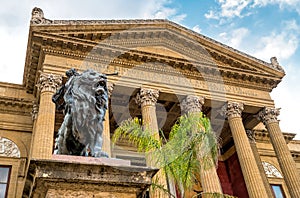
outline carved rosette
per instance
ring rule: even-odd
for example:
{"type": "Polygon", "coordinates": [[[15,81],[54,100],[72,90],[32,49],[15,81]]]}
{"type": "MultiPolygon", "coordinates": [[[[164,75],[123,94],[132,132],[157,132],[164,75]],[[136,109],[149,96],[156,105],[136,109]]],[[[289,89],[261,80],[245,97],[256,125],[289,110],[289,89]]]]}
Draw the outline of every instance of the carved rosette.
{"type": "Polygon", "coordinates": [[[182,101],[180,108],[181,106],[181,110],[185,113],[192,112],[200,112],[202,111],[202,107],[204,103],[204,97],[199,96],[201,97],[189,95],[182,101]]]}
{"type": "Polygon", "coordinates": [[[36,120],[38,113],[38,106],[36,102],[33,102],[32,110],[31,114],[32,118],[32,120],[36,120]]]}
{"type": "Polygon", "coordinates": [[[159,91],[155,89],[145,88],[141,88],[140,92],[137,94],[136,99],[137,104],[143,106],[150,105],[154,106],[156,103],[159,96],[159,91]]]}
{"type": "Polygon", "coordinates": [[[277,118],[280,113],[280,108],[276,108],[266,107],[258,113],[257,118],[265,124],[265,125],[270,123],[277,122],[278,122],[278,119],[277,118]]]}
{"type": "Polygon", "coordinates": [[[17,145],[12,141],[6,138],[0,137],[0,156],[11,157],[20,157],[20,151],[17,145]]]}
{"type": "Polygon", "coordinates": [[[226,118],[241,117],[242,113],[242,112],[244,109],[244,107],[242,103],[234,102],[227,102],[227,104],[225,104],[222,108],[220,114],[221,112],[221,115],[228,117],[226,118]]]}
{"type": "Polygon", "coordinates": [[[46,91],[54,93],[61,84],[62,82],[62,78],[61,76],[47,73],[41,73],[40,76],[39,81],[37,85],[38,89],[42,92],[46,92],[46,91]]]}

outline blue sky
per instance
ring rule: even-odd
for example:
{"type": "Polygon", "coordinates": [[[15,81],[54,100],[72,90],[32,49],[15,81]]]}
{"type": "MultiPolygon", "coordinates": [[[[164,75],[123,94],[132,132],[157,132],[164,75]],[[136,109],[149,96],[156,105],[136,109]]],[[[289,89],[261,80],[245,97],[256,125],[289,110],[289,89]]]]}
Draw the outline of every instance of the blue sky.
{"type": "Polygon", "coordinates": [[[300,111],[300,87],[300,51],[299,47],[300,35],[300,0],[294,0],[189,0],[185,1],[175,0],[149,0],[145,1],[137,0],[112,0],[108,1],[100,0],[89,0],[85,1],[75,0],[58,0],[40,1],[24,0],[20,1],[13,0],[1,2],[0,15],[0,40],[1,44],[0,81],[16,83],[21,83],[22,79],[28,35],[29,23],[32,8],[36,6],[42,8],[46,18],[53,19],[110,19],[163,18],[168,19],[186,27],[265,61],[270,62],[271,56],[276,56],[286,73],[282,82],[272,93],[272,97],[275,101],[276,107],[281,107],[280,124],[283,132],[299,133],[296,139],[300,139],[300,128],[298,115],[300,111]]]}

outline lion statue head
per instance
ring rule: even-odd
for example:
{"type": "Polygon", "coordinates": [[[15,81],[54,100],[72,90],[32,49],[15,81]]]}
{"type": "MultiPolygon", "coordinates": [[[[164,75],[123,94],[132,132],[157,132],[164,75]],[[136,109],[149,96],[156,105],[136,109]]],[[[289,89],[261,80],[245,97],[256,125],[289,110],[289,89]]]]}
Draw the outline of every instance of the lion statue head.
{"type": "Polygon", "coordinates": [[[102,151],[102,137],[104,116],[107,108],[108,95],[107,84],[107,76],[92,70],[87,70],[79,74],[73,69],[66,72],[68,79],[66,83],[61,87],[53,97],[53,101],[60,107],[63,106],[65,116],[62,124],[59,130],[56,140],[55,153],[60,154],[87,156],[99,157],[108,155],[102,151]],[[63,98],[63,105],[57,102],[63,98]]]}

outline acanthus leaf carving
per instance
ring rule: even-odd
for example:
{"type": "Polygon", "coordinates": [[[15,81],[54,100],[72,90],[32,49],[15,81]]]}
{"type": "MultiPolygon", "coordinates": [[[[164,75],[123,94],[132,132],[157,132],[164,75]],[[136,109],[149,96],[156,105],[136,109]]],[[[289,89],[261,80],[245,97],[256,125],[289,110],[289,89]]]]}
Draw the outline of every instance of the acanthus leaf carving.
{"type": "Polygon", "coordinates": [[[142,105],[140,106],[151,105],[155,105],[159,96],[159,91],[155,89],[145,88],[141,88],[140,92],[137,94],[136,99],[137,104],[142,105]]]}

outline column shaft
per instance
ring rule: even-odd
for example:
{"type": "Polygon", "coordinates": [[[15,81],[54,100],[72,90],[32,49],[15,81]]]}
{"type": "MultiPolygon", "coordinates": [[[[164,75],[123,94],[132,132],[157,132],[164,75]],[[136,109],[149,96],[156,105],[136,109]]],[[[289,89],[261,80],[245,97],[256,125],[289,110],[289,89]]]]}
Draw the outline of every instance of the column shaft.
{"type": "MultiPolygon", "coordinates": [[[[201,167],[200,173],[201,185],[204,193],[214,193],[218,193],[223,194],[218,175],[217,176],[216,167],[214,166],[208,169],[204,169],[201,167]]],[[[183,101],[181,105],[183,112],[187,113],[200,112],[202,111],[202,107],[204,103],[204,98],[202,97],[191,96],[189,95],[183,101]]],[[[205,198],[206,196],[208,197],[211,195],[206,195],[204,194],[203,197],[205,198]]]]}
{"type": "MultiPolygon", "coordinates": [[[[108,157],[111,157],[111,146],[110,129],[109,111],[109,101],[108,99],[107,105],[108,109],[106,110],[105,117],[103,124],[103,129],[102,140],[103,138],[102,150],[108,154],[108,157]]],[[[107,84],[108,95],[109,99],[111,97],[114,85],[113,83],[109,82],[107,84]]]]}
{"type": "Polygon", "coordinates": [[[228,102],[222,109],[224,114],[228,117],[228,121],[231,131],[241,168],[246,185],[248,193],[250,198],[257,198],[268,197],[267,192],[264,186],[264,184],[260,174],[259,169],[256,163],[255,158],[253,153],[243,124],[241,115],[243,110],[243,104],[238,103],[234,102],[228,102]]]}
{"type": "Polygon", "coordinates": [[[283,135],[279,126],[279,121],[278,123],[277,117],[279,114],[279,109],[271,108],[264,108],[260,113],[259,111],[258,117],[265,125],[269,133],[271,142],[275,151],[278,161],[286,183],[290,193],[291,197],[300,197],[300,179],[298,171],[295,162],[292,157],[283,135]]]}
{"type": "Polygon", "coordinates": [[[56,75],[41,73],[38,86],[41,92],[40,97],[39,110],[35,126],[35,130],[33,136],[33,140],[32,148],[31,157],[35,159],[51,159],[53,151],[54,134],[55,114],[55,105],[52,101],[52,97],[58,86],[61,82],[61,77],[56,75]]]}
{"type": "Polygon", "coordinates": [[[267,128],[269,132],[271,141],[281,168],[282,174],[283,172],[284,179],[291,195],[291,197],[300,197],[300,178],[295,162],[292,157],[284,138],[282,134],[278,123],[275,122],[267,124],[267,128]]]}
{"type": "Polygon", "coordinates": [[[263,167],[261,159],[257,149],[256,143],[254,138],[253,135],[254,132],[250,131],[246,131],[249,141],[250,145],[256,161],[256,163],[260,172],[260,174],[264,184],[266,190],[269,198],[270,198],[274,197],[272,192],[271,187],[268,181],[267,177],[265,173],[264,167],[263,167]],[[249,134],[250,133],[252,134],[249,134]]]}
{"type": "MultiPolygon", "coordinates": [[[[137,96],[137,100],[138,102],[141,106],[141,110],[142,114],[143,124],[151,130],[155,139],[159,139],[158,127],[157,120],[156,111],[156,107],[155,105],[157,101],[159,94],[158,90],[150,89],[146,89],[142,88],[140,92],[137,96]]],[[[157,182],[157,184],[163,186],[167,191],[168,187],[167,182],[165,174],[161,169],[152,179],[152,180],[157,182]]],[[[150,189],[150,197],[155,198],[167,198],[169,197],[166,193],[161,190],[151,191],[150,189]]],[[[146,157],[146,160],[147,166],[154,166],[154,164],[152,160],[153,157],[150,155],[146,157]]]]}

